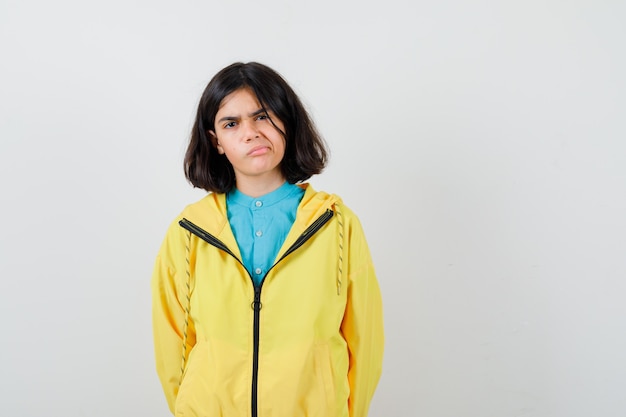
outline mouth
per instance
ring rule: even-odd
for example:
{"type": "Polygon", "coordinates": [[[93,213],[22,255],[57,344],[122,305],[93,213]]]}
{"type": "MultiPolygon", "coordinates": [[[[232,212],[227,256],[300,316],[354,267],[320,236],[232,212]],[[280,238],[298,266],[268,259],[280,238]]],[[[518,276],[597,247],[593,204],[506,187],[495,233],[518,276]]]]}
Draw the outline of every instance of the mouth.
{"type": "Polygon", "coordinates": [[[250,156],[255,156],[262,155],[268,152],[269,152],[269,148],[266,146],[256,146],[249,151],[247,155],[250,156]]]}

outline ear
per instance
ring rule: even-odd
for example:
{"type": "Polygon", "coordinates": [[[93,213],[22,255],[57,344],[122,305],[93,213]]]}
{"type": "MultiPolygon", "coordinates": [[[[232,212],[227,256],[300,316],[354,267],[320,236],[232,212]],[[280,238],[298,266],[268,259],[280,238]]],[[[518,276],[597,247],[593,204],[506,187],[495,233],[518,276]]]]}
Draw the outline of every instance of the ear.
{"type": "Polygon", "coordinates": [[[207,133],[213,146],[216,148],[219,154],[224,154],[224,151],[214,131],[208,129],[207,133]]]}

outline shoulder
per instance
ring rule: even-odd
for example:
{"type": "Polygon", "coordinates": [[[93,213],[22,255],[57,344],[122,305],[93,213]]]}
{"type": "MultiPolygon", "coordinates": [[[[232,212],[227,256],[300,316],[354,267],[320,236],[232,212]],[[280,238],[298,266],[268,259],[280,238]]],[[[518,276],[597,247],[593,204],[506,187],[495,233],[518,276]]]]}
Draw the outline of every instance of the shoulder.
{"type": "Polygon", "coordinates": [[[332,210],[338,221],[342,222],[347,226],[361,228],[361,226],[359,218],[352,208],[345,203],[340,195],[323,191],[316,191],[308,184],[304,184],[300,186],[306,186],[306,191],[303,200],[308,199],[306,202],[310,204],[320,205],[332,210]]]}
{"type": "MultiPolygon", "coordinates": [[[[174,221],[172,226],[176,226],[181,220],[185,219],[193,223],[197,226],[211,233],[216,233],[223,228],[227,221],[226,199],[225,194],[219,193],[210,193],[201,199],[193,203],[186,206],[174,221]]],[[[179,225],[178,229],[182,229],[179,225]]]]}
{"type": "Polygon", "coordinates": [[[225,201],[224,194],[209,193],[201,199],[186,206],[183,209],[169,224],[161,250],[167,250],[167,248],[184,246],[188,236],[187,232],[180,224],[181,220],[186,219],[206,230],[211,230],[215,228],[215,224],[220,224],[224,222],[226,217],[225,212],[225,201]]]}
{"type": "Polygon", "coordinates": [[[199,213],[214,212],[220,212],[223,208],[225,211],[225,194],[211,192],[200,199],[184,207],[184,208],[178,217],[181,218],[196,217],[199,213]]]}

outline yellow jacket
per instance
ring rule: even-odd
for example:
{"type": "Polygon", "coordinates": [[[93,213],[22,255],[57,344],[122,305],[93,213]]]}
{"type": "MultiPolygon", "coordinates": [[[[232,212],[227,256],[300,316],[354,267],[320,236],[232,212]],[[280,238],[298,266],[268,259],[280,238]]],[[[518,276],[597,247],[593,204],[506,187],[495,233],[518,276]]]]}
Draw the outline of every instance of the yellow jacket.
{"type": "Polygon", "coordinates": [[[153,320],[156,366],[171,411],[177,416],[219,417],[365,417],[381,373],[383,352],[383,322],[381,297],[368,247],[359,220],[336,196],[315,191],[305,184],[306,191],[298,209],[295,221],[271,269],[257,289],[242,263],[238,247],[227,220],[225,195],[212,193],[198,202],[187,207],[170,227],[157,257],[151,284],[153,296],[153,320]]]}

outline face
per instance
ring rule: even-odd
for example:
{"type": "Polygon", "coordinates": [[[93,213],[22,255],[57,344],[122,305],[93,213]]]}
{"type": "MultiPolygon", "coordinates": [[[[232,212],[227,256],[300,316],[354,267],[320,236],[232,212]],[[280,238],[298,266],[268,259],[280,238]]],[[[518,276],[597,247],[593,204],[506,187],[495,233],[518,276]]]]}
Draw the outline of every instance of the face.
{"type": "Polygon", "coordinates": [[[264,184],[268,186],[282,184],[285,180],[280,168],[280,164],[284,156],[285,148],[285,140],[282,133],[273,125],[272,121],[284,133],[284,125],[273,113],[264,111],[254,93],[246,87],[233,92],[223,99],[215,118],[215,130],[208,132],[218,152],[225,155],[234,168],[237,184],[250,183],[264,184]]]}

